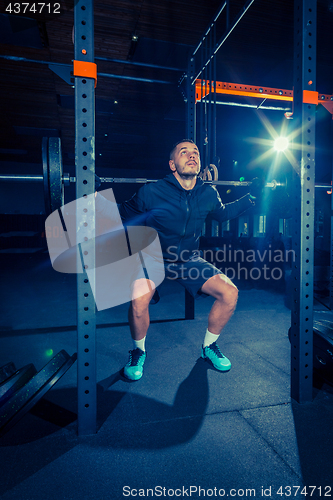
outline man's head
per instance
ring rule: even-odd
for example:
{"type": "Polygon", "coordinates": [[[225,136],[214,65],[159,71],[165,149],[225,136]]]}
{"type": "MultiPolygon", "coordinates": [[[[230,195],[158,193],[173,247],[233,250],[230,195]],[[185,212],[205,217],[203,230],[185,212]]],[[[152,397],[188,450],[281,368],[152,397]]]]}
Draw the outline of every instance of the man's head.
{"type": "Polygon", "coordinates": [[[175,176],[184,179],[192,179],[197,176],[200,171],[201,165],[200,160],[200,156],[198,148],[193,141],[188,139],[184,139],[174,145],[170,153],[170,157],[169,164],[170,168],[175,176]]]}

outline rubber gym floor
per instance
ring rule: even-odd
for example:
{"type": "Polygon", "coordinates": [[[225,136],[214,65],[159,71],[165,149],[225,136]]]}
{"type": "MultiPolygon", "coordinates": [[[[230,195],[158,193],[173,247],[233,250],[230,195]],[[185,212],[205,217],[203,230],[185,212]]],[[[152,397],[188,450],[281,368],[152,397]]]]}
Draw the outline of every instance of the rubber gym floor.
{"type": "MultiPolygon", "coordinates": [[[[132,347],[127,320],[127,304],[97,313],[98,433],[88,436],[77,436],[76,362],[39,403],[0,439],[0,498],[4,500],[99,500],[133,498],[193,498],[252,497],[282,499],[286,497],[303,498],[333,497],[333,387],[315,376],[312,402],[301,405],[290,398],[290,347],[288,336],[290,313],[284,290],[251,282],[237,283],[240,291],[237,309],[219,340],[220,350],[232,360],[231,372],[219,373],[199,356],[212,299],[207,298],[196,301],[195,320],[184,321],[184,290],[174,283],[164,282],[160,288],[161,301],[151,308],[151,324],[146,343],[147,357],[143,379],[133,384],[125,380],[120,372],[132,347]]],[[[18,369],[32,362],[39,371],[57,352],[64,349],[71,355],[76,352],[76,276],[57,273],[51,267],[46,253],[25,254],[1,254],[1,285],[0,366],[12,361],[18,369]]],[[[316,311],[326,307],[315,301],[316,311]]]]}

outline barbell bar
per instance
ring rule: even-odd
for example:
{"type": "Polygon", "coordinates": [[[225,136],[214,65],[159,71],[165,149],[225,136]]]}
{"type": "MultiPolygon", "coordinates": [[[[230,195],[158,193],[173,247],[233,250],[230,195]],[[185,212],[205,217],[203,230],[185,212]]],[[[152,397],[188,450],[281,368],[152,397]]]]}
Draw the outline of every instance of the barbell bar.
{"type": "MultiPolygon", "coordinates": [[[[64,205],[64,187],[76,182],[76,178],[71,176],[67,173],[63,173],[61,149],[61,140],[57,137],[44,137],[42,140],[42,153],[43,175],[35,174],[23,174],[19,175],[5,174],[0,175],[0,182],[32,182],[43,183],[44,187],[44,199],[46,216],[64,205]]],[[[144,184],[158,181],[156,179],[134,178],[98,177],[96,174],[96,178],[100,183],[135,184],[144,184]]],[[[203,183],[222,186],[244,187],[251,186],[252,182],[248,181],[207,180],[203,183]]],[[[271,182],[267,182],[264,187],[274,189],[278,187],[283,187],[287,188],[287,180],[285,183],[272,180],[271,182]]],[[[321,189],[325,189],[332,190],[332,184],[316,184],[315,187],[321,189]]]]}
{"type": "MultiPolygon", "coordinates": [[[[42,182],[44,178],[40,175],[36,174],[16,175],[7,174],[1,175],[0,173],[0,181],[29,182],[42,182]]],[[[120,178],[102,177],[96,176],[100,181],[102,183],[124,183],[141,184],[153,182],[157,182],[157,179],[135,178],[120,178]]],[[[250,181],[213,181],[204,181],[204,183],[218,185],[240,187],[249,186],[253,183],[250,181]]],[[[72,183],[76,183],[76,178],[65,173],[62,177],[62,182],[66,187],[72,183]]],[[[264,187],[274,189],[277,187],[286,187],[286,184],[273,180],[273,181],[266,183],[264,187]]],[[[332,184],[315,184],[315,188],[328,189],[332,188],[332,184]]]]}
{"type": "MultiPolygon", "coordinates": [[[[42,175],[36,174],[27,174],[21,175],[23,174],[17,175],[7,174],[1,175],[0,173],[0,181],[4,182],[8,181],[21,182],[35,182],[40,183],[44,181],[44,177],[42,175]]],[[[75,177],[70,177],[68,173],[67,175],[66,173],[62,175],[61,182],[66,186],[70,185],[70,183],[75,183],[76,181],[75,177]]]]}
{"type": "MultiPolygon", "coordinates": [[[[45,179],[42,175],[35,174],[15,175],[7,174],[0,175],[0,182],[12,181],[17,182],[41,182],[45,179]]],[[[122,178],[102,177],[96,176],[96,178],[102,183],[117,183],[140,184],[150,183],[159,181],[157,179],[135,178],[122,178]]],[[[242,187],[251,186],[252,182],[250,181],[213,181],[203,181],[207,184],[227,186],[242,187]]],[[[61,181],[66,187],[72,183],[76,183],[76,178],[71,176],[67,173],[62,175],[61,181]]],[[[286,183],[276,181],[275,179],[270,182],[267,182],[264,187],[267,188],[286,187],[286,183]]],[[[324,189],[332,189],[332,184],[315,184],[315,188],[324,189]]]]}
{"type": "MultiPolygon", "coordinates": [[[[45,179],[43,176],[36,174],[14,175],[7,174],[3,175],[0,174],[0,181],[29,182],[41,182],[45,179]]],[[[157,179],[135,178],[122,178],[100,177],[96,175],[97,179],[102,183],[115,183],[142,184],[154,182],[157,182],[157,179]]],[[[249,186],[253,183],[249,181],[204,181],[204,183],[216,185],[232,186],[236,187],[249,186]]],[[[61,181],[66,187],[72,183],[76,183],[76,178],[72,177],[68,174],[63,174],[61,181]]],[[[278,185],[284,187],[285,185],[284,183],[280,183],[274,180],[273,181],[266,183],[264,187],[275,189],[278,185]]],[[[327,187],[331,187],[330,185],[324,186],[327,187]]]]}

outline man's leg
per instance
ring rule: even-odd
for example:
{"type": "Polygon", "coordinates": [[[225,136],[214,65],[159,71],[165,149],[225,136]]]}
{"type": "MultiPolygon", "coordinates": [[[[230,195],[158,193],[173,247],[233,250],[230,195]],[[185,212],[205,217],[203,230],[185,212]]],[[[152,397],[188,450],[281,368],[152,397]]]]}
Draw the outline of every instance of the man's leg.
{"type": "Polygon", "coordinates": [[[208,327],[202,348],[202,357],[209,358],[215,367],[222,371],[228,371],[231,367],[231,363],[220,351],[216,342],[222,330],[231,317],[236,307],[238,295],[238,289],[226,275],[218,274],[208,279],[201,287],[202,292],[212,296],[216,299],[209,314],[208,321],[208,327]]]}
{"type": "Polygon", "coordinates": [[[208,318],[208,330],[212,333],[218,336],[231,317],[236,307],[238,295],[238,290],[237,288],[228,277],[223,274],[218,274],[213,276],[206,281],[201,288],[202,292],[212,296],[216,299],[213,305],[208,318]]]}
{"type": "Polygon", "coordinates": [[[133,297],[129,308],[128,315],[130,330],[133,341],[133,350],[131,350],[129,360],[124,369],[124,375],[131,380],[139,380],[143,374],[143,365],[146,357],[145,348],[145,339],[150,322],[149,313],[149,304],[155,291],[155,286],[152,281],[144,279],[139,279],[133,283],[132,297],[133,297]]]}

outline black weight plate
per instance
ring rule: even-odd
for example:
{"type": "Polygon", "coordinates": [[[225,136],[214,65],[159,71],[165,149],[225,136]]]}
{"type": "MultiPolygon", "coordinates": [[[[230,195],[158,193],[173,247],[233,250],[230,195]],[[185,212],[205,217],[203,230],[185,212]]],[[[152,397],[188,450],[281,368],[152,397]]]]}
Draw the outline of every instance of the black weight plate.
{"type": "Polygon", "coordinates": [[[66,351],[62,350],[55,356],[23,387],[10,399],[0,408],[0,437],[6,432],[22,418],[65,373],[75,361],[77,357],[76,353],[70,357],[66,351]]]}
{"type": "Polygon", "coordinates": [[[313,324],[315,329],[316,328],[326,336],[332,340],[333,340],[333,325],[331,321],[327,320],[323,320],[317,321],[315,320],[313,324]]]}
{"type": "Polygon", "coordinates": [[[50,137],[48,145],[48,163],[49,185],[50,199],[51,213],[64,205],[64,186],[62,180],[63,171],[62,164],[61,142],[60,138],[56,137],[50,137]]]}
{"type": "MultiPolygon", "coordinates": [[[[313,367],[327,383],[333,385],[333,337],[331,328],[328,327],[316,321],[315,320],[313,328],[313,367]]],[[[291,328],[289,328],[288,335],[290,342],[291,340],[291,328]]]]}
{"type": "Polygon", "coordinates": [[[29,381],[37,372],[36,367],[32,364],[28,364],[22,368],[17,371],[5,381],[0,384],[0,406],[1,406],[29,381]]]}
{"type": "Polygon", "coordinates": [[[49,177],[48,158],[48,137],[43,137],[42,142],[42,154],[43,176],[44,197],[44,201],[45,211],[46,215],[50,215],[51,211],[50,194],[50,181],[49,177]]]}
{"type": "Polygon", "coordinates": [[[16,368],[13,362],[10,362],[0,367],[0,384],[16,372],[16,368]]]}
{"type": "Polygon", "coordinates": [[[313,349],[313,364],[314,368],[318,371],[324,380],[330,384],[333,384],[333,340],[322,331],[322,326],[319,330],[314,326],[313,349]]]}

